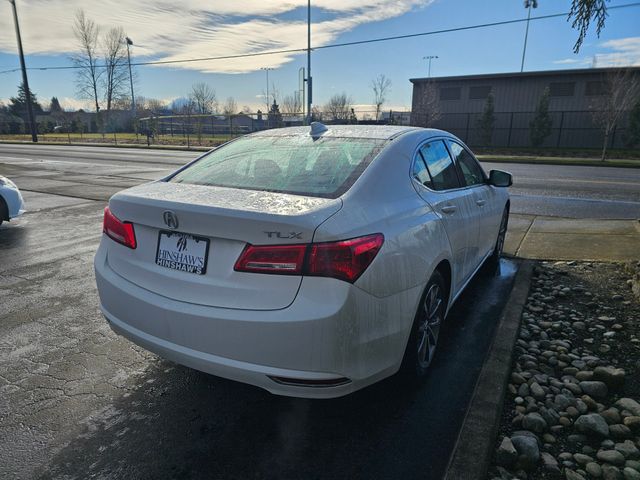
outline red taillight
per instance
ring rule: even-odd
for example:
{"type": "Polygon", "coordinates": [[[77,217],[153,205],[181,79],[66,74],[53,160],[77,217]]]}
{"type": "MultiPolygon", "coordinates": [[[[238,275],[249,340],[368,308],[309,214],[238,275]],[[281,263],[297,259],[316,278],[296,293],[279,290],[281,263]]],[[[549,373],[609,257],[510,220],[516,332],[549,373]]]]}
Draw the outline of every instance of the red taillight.
{"type": "Polygon", "coordinates": [[[356,281],[371,263],[380,249],[384,241],[383,234],[374,234],[353,239],[335,242],[270,246],[258,246],[248,245],[241,254],[235,265],[234,270],[243,272],[319,276],[337,278],[352,283],[356,281]]]}
{"type": "Polygon", "coordinates": [[[237,261],[234,268],[237,271],[260,273],[301,275],[307,246],[302,245],[264,246],[257,246],[249,245],[246,247],[237,261]]]}
{"type": "Polygon", "coordinates": [[[384,241],[383,234],[376,234],[343,241],[312,244],[305,272],[306,275],[334,277],[351,283],[355,282],[371,263],[380,249],[384,241]]]}
{"type": "Polygon", "coordinates": [[[123,222],[116,217],[107,206],[104,211],[103,232],[113,240],[132,249],[135,249],[137,245],[133,224],[129,222],[123,222]]]}

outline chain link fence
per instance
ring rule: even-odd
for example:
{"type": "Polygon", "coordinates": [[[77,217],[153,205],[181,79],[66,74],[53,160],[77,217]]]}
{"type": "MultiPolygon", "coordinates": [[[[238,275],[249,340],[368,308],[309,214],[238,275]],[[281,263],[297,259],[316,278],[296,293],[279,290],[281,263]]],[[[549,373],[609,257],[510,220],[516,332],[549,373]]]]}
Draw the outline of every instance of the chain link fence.
{"type": "MultiPolygon", "coordinates": [[[[482,140],[482,130],[479,126],[479,122],[484,113],[444,113],[437,121],[431,122],[431,127],[445,130],[454,134],[471,147],[486,147],[527,148],[532,147],[530,125],[535,116],[535,112],[495,112],[490,145],[482,140]]],[[[592,111],[554,111],[549,113],[552,122],[550,132],[540,147],[545,148],[601,148],[604,139],[602,130],[592,122],[592,111]]],[[[629,111],[622,113],[620,120],[609,138],[609,148],[629,148],[627,133],[629,111]]],[[[413,112],[411,121],[413,125],[425,126],[428,116],[413,112]]]]}
{"type": "MultiPolygon", "coordinates": [[[[39,115],[36,120],[40,141],[67,143],[148,144],[184,146],[189,147],[208,147],[217,145],[235,137],[262,130],[305,125],[305,116],[301,113],[264,113],[212,114],[148,115],[134,120],[130,112],[111,112],[109,119],[102,112],[100,121],[95,113],[81,112],[52,115],[39,115]]],[[[338,119],[322,112],[315,112],[311,121],[321,121],[328,124],[360,123],[367,124],[392,124],[409,125],[411,112],[405,111],[386,110],[378,113],[376,122],[376,111],[344,112],[338,119]]],[[[0,118],[0,140],[30,141],[29,125],[23,118],[13,116],[9,118],[0,118]]]]}
{"type": "MultiPolygon", "coordinates": [[[[150,144],[195,147],[209,147],[218,145],[238,136],[266,129],[305,125],[305,119],[303,113],[282,113],[270,114],[256,113],[192,115],[149,115],[134,121],[128,112],[120,112],[120,122],[113,121],[101,127],[94,113],[67,113],[62,119],[44,115],[37,117],[38,133],[41,141],[68,143],[150,144]]],[[[479,126],[479,121],[483,114],[479,113],[445,113],[429,126],[451,132],[473,147],[531,148],[531,124],[536,112],[495,112],[490,145],[482,141],[482,130],[479,126]]],[[[583,148],[602,148],[603,131],[593,124],[591,111],[555,111],[549,113],[552,122],[550,132],[540,147],[564,149],[583,148]]],[[[426,126],[428,116],[406,111],[387,110],[379,112],[377,121],[375,110],[352,112],[342,118],[333,118],[326,113],[316,112],[312,119],[329,124],[345,123],[426,126]]],[[[0,140],[30,141],[28,124],[18,117],[7,119],[0,118],[0,140]]],[[[629,112],[624,112],[609,139],[609,148],[630,148],[627,130],[629,112]]]]}

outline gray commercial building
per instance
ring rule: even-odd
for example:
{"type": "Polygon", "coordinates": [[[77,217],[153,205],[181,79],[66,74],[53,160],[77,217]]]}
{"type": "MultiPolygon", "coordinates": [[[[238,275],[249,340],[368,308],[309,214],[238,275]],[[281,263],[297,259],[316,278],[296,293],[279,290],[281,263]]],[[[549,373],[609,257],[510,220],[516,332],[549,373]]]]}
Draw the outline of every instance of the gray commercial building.
{"type": "MultiPolygon", "coordinates": [[[[531,145],[529,126],[544,89],[549,87],[549,110],[552,121],[551,133],[542,146],[568,148],[596,148],[602,146],[603,134],[593,120],[592,111],[597,108],[606,94],[607,79],[612,75],[624,71],[640,83],[640,68],[636,67],[620,68],[601,68],[474,75],[411,79],[413,88],[411,124],[439,128],[452,132],[471,146],[481,145],[478,123],[484,109],[489,93],[493,94],[495,105],[495,120],[491,146],[504,147],[527,147],[531,145]],[[430,122],[427,110],[434,102],[441,115],[439,119],[430,122]]],[[[625,131],[628,121],[628,111],[624,111],[610,140],[610,147],[625,147],[625,131]]],[[[629,104],[625,110],[629,110],[634,106],[629,104]]]]}

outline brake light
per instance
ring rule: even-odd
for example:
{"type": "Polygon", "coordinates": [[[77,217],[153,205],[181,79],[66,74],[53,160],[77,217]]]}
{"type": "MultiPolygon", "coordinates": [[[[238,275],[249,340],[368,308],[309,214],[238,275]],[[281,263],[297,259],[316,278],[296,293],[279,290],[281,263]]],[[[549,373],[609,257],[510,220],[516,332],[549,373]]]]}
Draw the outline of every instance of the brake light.
{"type": "Polygon", "coordinates": [[[384,241],[384,236],[380,233],[343,241],[308,244],[280,245],[276,246],[258,246],[248,245],[241,254],[234,267],[235,271],[259,273],[322,276],[336,278],[353,283],[360,277],[376,256],[384,241]]]}
{"type": "Polygon", "coordinates": [[[384,242],[384,238],[381,233],[343,241],[312,244],[305,274],[315,276],[323,276],[341,279],[353,283],[358,279],[374,259],[384,242]]]}
{"type": "Polygon", "coordinates": [[[112,239],[117,242],[132,249],[135,249],[137,245],[133,224],[129,222],[123,222],[116,217],[110,210],[108,206],[104,209],[103,232],[112,239]]]}
{"type": "Polygon", "coordinates": [[[302,273],[303,264],[307,246],[303,244],[301,245],[265,246],[258,246],[248,245],[244,250],[234,266],[235,271],[239,271],[259,273],[284,274],[299,275],[302,273]]]}

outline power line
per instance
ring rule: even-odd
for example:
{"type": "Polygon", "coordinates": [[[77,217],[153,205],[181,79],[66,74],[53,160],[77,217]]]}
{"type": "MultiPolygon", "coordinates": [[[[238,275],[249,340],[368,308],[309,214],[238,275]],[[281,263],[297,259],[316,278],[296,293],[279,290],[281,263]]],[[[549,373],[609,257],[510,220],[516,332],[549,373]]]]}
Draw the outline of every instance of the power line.
{"type": "MultiPolygon", "coordinates": [[[[337,43],[313,47],[312,50],[318,50],[358,45],[404,39],[470,30],[494,27],[527,22],[526,18],[501,21],[479,24],[409,34],[375,38],[356,41],[337,43]]],[[[275,50],[241,54],[187,59],[163,60],[131,63],[132,66],[166,65],[188,63],[256,57],[269,55],[306,52],[308,48],[293,48],[291,49],[275,50]]],[[[65,66],[37,67],[29,67],[28,70],[38,70],[42,71],[51,70],[70,70],[84,68],[76,65],[69,65],[65,66]]],[[[569,12],[530,17],[530,21],[544,20],[561,17],[568,16],[569,12]]],[[[633,7],[640,7],[640,2],[634,2],[632,3],[608,7],[607,11],[633,7]]],[[[0,71],[0,74],[11,73],[21,70],[17,68],[9,70],[0,71]]],[[[100,68],[106,68],[106,65],[96,65],[100,68]]]]}
{"type": "MultiPolygon", "coordinates": [[[[340,47],[364,44],[394,40],[411,38],[432,35],[484,28],[513,24],[527,22],[527,17],[521,19],[517,19],[459,27],[431,31],[412,34],[384,37],[358,41],[340,43],[314,47],[315,50],[340,47]]],[[[568,12],[535,17],[531,17],[529,21],[538,20],[542,20],[566,16],[570,13],[568,12]]],[[[610,6],[606,8],[608,10],[640,6],[640,2],[633,3],[616,6],[610,6]]]]}

